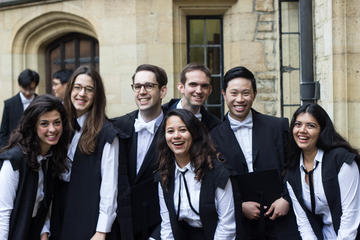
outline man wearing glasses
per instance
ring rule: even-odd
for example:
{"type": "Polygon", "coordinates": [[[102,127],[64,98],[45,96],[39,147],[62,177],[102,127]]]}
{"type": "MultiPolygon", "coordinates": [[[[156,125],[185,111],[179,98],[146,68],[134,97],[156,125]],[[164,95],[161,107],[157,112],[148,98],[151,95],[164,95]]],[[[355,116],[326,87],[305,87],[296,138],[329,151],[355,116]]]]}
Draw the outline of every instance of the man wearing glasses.
{"type": "Polygon", "coordinates": [[[38,73],[29,69],[27,69],[20,73],[18,78],[18,82],[20,90],[18,94],[4,101],[4,107],[1,124],[0,133],[0,148],[4,147],[8,142],[11,133],[17,126],[22,114],[34,99],[36,97],[35,90],[38,85],[39,81],[39,77],[38,73]]]}
{"type": "Polygon", "coordinates": [[[169,110],[176,109],[185,109],[191,111],[206,127],[209,131],[220,123],[220,120],[214,115],[207,111],[203,105],[208,98],[212,91],[211,80],[211,73],[209,69],[203,64],[191,63],[186,65],[180,74],[180,81],[178,85],[178,89],[181,94],[181,99],[171,99],[169,103],[164,104],[164,108],[169,110]]]}
{"type": "MultiPolygon", "coordinates": [[[[146,240],[152,237],[156,239],[159,232],[160,221],[161,223],[158,195],[158,187],[154,180],[153,174],[156,169],[155,163],[157,159],[155,150],[156,144],[156,137],[157,131],[163,119],[164,114],[161,103],[167,92],[167,77],[166,73],[162,68],[148,64],[138,66],[132,78],[132,87],[136,104],[139,109],[112,120],[115,127],[126,133],[129,137],[125,142],[125,148],[127,152],[127,168],[128,179],[130,184],[132,228],[136,240],[146,240]]],[[[124,195],[121,191],[121,183],[119,179],[119,213],[122,207],[126,208],[124,201],[128,200],[128,196],[124,195]]],[[[132,230],[121,227],[125,220],[118,216],[118,223],[120,227],[121,236],[126,231],[132,230]]],[[[118,155],[124,155],[123,153],[118,155]]]]}

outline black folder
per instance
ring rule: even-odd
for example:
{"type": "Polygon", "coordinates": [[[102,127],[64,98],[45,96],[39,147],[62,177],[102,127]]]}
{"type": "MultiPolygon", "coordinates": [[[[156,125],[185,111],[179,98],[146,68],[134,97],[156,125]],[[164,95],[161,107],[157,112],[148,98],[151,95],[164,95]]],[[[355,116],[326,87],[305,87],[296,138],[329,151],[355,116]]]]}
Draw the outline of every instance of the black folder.
{"type": "Polygon", "coordinates": [[[254,201],[259,203],[264,206],[269,206],[277,199],[281,197],[282,188],[281,179],[278,171],[274,169],[274,170],[259,171],[240,175],[236,177],[238,185],[239,191],[240,192],[242,201],[254,201]]]}

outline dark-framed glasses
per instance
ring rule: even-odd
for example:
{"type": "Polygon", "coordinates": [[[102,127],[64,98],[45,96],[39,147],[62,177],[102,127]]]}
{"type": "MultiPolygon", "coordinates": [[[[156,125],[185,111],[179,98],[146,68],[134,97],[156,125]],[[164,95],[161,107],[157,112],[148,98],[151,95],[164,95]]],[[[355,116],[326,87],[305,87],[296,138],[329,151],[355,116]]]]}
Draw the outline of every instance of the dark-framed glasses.
{"type": "Polygon", "coordinates": [[[79,84],[74,84],[73,89],[74,92],[79,93],[84,89],[85,94],[90,94],[94,93],[94,87],[88,86],[82,86],[79,84]]]}
{"type": "Polygon", "coordinates": [[[134,92],[140,92],[141,88],[144,87],[146,91],[150,92],[151,91],[155,88],[155,86],[159,85],[159,84],[147,82],[143,84],[137,83],[131,85],[131,86],[134,92]]]}

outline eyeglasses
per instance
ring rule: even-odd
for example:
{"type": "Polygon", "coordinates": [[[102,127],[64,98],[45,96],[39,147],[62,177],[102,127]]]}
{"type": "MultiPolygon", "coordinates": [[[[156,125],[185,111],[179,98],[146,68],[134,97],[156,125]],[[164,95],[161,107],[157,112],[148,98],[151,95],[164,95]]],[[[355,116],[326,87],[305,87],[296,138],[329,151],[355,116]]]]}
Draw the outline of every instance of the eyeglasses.
{"type": "Polygon", "coordinates": [[[133,84],[131,85],[134,92],[140,92],[143,86],[147,92],[149,92],[153,90],[156,85],[160,85],[155,83],[146,82],[145,84],[141,84],[137,83],[138,84],[133,84]]]}
{"type": "Polygon", "coordinates": [[[94,87],[88,86],[82,86],[78,84],[75,84],[73,87],[73,91],[77,93],[79,93],[84,89],[85,94],[90,94],[94,93],[94,87]]]}

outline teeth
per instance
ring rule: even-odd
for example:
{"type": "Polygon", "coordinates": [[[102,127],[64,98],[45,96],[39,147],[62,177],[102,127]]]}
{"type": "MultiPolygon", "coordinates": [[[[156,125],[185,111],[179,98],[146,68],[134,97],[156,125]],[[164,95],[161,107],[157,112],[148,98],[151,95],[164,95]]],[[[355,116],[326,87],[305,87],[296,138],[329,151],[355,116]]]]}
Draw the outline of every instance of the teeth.
{"type": "Polygon", "coordinates": [[[177,142],[172,144],[176,145],[182,145],[184,143],[182,142],[177,142]]]}

